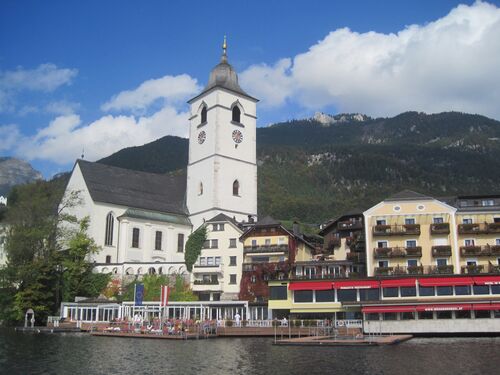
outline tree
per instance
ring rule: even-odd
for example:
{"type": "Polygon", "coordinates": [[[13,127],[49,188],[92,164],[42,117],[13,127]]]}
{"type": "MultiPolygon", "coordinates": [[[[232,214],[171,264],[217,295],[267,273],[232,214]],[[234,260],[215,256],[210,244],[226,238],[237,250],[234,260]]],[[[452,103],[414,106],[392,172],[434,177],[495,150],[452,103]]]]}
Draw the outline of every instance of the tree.
{"type": "Polygon", "coordinates": [[[144,284],[144,301],[160,301],[161,293],[161,285],[170,285],[169,301],[196,301],[198,298],[191,290],[188,283],[186,283],[182,275],[175,275],[175,279],[173,283],[170,277],[166,275],[152,275],[144,275],[141,280],[135,280],[127,285],[124,289],[124,292],[122,296],[122,300],[127,301],[132,301],[134,297],[135,284],[144,284]]]}
{"type": "Polygon", "coordinates": [[[90,255],[97,253],[100,249],[92,238],[88,237],[87,232],[89,224],[89,219],[85,218],[80,222],[78,231],[69,241],[69,246],[67,250],[61,252],[60,256],[62,265],[63,281],[63,300],[68,301],[74,300],[75,296],[86,296],[93,297],[97,296],[105,289],[111,278],[110,274],[100,274],[92,272],[93,266],[88,260],[90,255]]]}
{"type": "Polygon", "coordinates": [[[6,241],[7,265],[3,272],[0,300],[0,308],[4,321],[23,321],[26,309],[31,308],[35,310],[37,321],[42,324],[48,315],[57,313],[62,294],[65,299],[71,300],[77,295],[96,297],[109,281],[110,275],[92,274],[92,265],[88,263],[88,256],[98,250],[94,242],[87,236],[88,220],[83,220],[80,224],[75,217],[67,214],[68,209],[80,204],[79,192],[73,192],[63,197],[65,184],[62,178],[48,182],[42,181],[14,187],[9,197],[9,210],[7,211],[6,222],[9,228],[6,241]]]}
{"type": "Polygon", "coordinates": [[[192,233],[190,235],[186,243],[185,250],[185,262],[187,270],[190,272],[192,271],[192,267],[197,260],[200,254],[207,237],[207,230],[205,226],[202,226],[192,233]]]}

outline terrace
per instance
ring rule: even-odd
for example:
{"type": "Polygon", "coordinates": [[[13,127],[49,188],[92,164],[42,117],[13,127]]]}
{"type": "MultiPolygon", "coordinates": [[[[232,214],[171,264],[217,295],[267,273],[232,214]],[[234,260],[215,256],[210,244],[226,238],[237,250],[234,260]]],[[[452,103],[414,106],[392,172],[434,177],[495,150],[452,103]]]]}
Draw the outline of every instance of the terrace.
{"type": "Polygon", "coordinates": [[[433,223],[435,224],[430,224],[430,233],[433,234],[449,234],[450,232],[450,224],[448,223],[433,223]]]}
{"type": "Polygon", "coordinates": [[[420,224],[405,224],[403,225],[375,225],[373,228],[373,236],[384,236],[407,235],[420,235],[420,224]]]}
{"type": "Polygon", "coordinates": [[[392,247],[374,248],[374,258],[377,259],[395,258],[416,257],[422,257],[422,248],[419,246],[415,247],[392,247]]]}
{"type": "Polygon", "coordinates": [[[458,234],[489,234],[500,233],[500,223],[476,223],[472,224],[458,224],[458,234]]]}

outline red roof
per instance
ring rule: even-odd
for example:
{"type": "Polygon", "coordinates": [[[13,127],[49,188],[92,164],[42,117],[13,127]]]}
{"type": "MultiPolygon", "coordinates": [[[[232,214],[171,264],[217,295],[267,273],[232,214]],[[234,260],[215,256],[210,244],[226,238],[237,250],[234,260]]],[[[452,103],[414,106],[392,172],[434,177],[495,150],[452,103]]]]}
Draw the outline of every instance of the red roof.
{"type": "Polygon", "coordinates": [[[404,306],[375,306],[363,307],[362,310],[363,313],[376,313],[395,312],[412,312],[416,311],[416,306],[412,305],[406,305],[404,306]]]}
{"type": "Polygon", "coordinates": [[[290,282],[288,286],[289,290],[327,290],[332,289],[332,282],[330,281],[312,281],[308,282],[290,282]]]}
{"type": "Polygon", "coordinates": [[[473,285],[474,281],[472,277],[438,277],[434,278],[419,278],[418,281],[420,285],[426,287],[437,286],[469,285],[473,285]]]}
{"type": "Polygon", "coordinates": [[[416,285],[416,278],[406,278],[402,279],[398,279],[382,280],[381,282],[381,286],[385,288],[386,287],[415,287],[416,285]]]}
{"type": "Polygon", "coordinates": [[[500,276],[474,276],[476,277],[473,277],[475,285],[500,285],[500,276]]]}
{"type": "Polygon", "coordinates": [[[333,288],[338,289],[360,289],[379,288],[380,286],[378,281],[374,280],[348,280],[344,281],[335,281],[333,284],[333,288]]]}

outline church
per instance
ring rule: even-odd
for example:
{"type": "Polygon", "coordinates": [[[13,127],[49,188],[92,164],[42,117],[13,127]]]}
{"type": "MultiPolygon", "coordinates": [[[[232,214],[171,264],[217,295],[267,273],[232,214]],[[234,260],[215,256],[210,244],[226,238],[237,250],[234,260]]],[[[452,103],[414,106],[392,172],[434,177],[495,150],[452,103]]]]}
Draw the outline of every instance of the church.
{"type": "Polygon", "coordinates": [[[88,233],[102,249],[93,256],[96,271],[130,278],[145,274],[187,274],[184,259],[184,246],[189,235],[206,222],[208,230],[208,240],[204,250],[210,248],[210,256],[202,256],[194,267],[191,282],[206,300],[237,299],[243,254],[243,247],[239,240],[242,230],[239,223],[252,223],[257,215],[256,110],[258,100],[249,95],[239,86],[237,73],[228,62],[225,40],[221,60],[211,71],[208,83],[201,93],[188,101],[190,106],[189,129],[189,160],[186,174],[157,174],[135,171],[77,159],[66,189],[66,195],[77,190],[81,203],[72,209],[77,218],[89,217],[90,223],[88,233]],[[201,293],[208,288],[210,293],[201,293]],[[205,286],[217,284],[215,288],[205,286]]]}

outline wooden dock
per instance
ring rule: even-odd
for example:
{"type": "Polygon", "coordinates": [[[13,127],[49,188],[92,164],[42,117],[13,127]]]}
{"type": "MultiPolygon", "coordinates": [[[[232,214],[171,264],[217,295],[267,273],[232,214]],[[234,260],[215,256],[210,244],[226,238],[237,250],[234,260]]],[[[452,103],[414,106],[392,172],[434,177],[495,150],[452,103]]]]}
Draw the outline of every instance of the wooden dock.
{"type": "Polygon", "coordinates": [[[343,337],[319,336],[313,336],[278,340],[273,344],[278,345],[301,346],[372,346],[391,345],[400,343],[409,340],[414,336],[410,335],[391,335],[389,336],[373,336],[351,337],[347,336],[343,337]]]}

